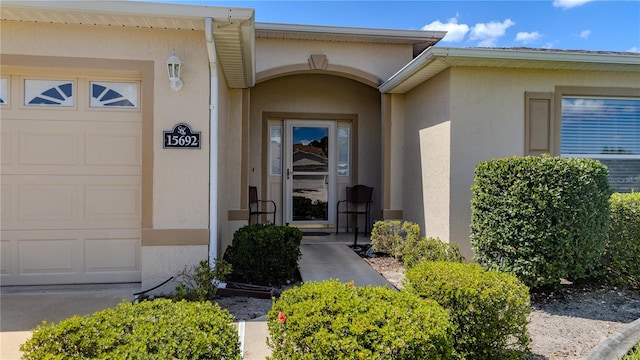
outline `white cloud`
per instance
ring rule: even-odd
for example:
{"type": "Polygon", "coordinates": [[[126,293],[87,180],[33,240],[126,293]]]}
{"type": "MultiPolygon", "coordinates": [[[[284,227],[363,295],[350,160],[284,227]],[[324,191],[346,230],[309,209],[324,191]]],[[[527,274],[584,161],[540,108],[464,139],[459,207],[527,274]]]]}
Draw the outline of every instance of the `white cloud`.
{"type": "Polygon", "coordinates": [[[480,23],[476,24],[471,31],[470,40],[480,40],[477,46],[484,47],[492,47],[496,45],[498,39],[504,35],[507,29],[515,24],[511,19],[507,19],[502,22],[498,22],[480,23]]]}
{"type": "Polygon", "coordinates": [[[640,48],[636,47],[638,46],[634,46],[629,49],[625,51],[627,52],[640,52],[640,48]]]}
{"type": "Polygon", "coordinates": [[[469,31],[469,26],[465,24],[459,24],[456,17],[448,19],[447,23],[443,23],[438,20],[424,26],[422,29],[423,30],[448,31],[446,35],[441,41],[446,42],[459,42],[463,40],[465,36],[469,31]]]}
{"type": "Polygon", "coordinates": [[[588,113],[601,112],[605,105],[604,100],[592,99],[588,99],[578,98],[573,100],[569,99],[562,99],[562,107],[564,111],[577,114],[588,113]]]}
{"type": "Polygon", "coordinates": [[[587,39],[589,38],[591,34],[591,30],[583,30],[579,35],[579,37],[583,39],[587,39]]]}
{"type": "Polygon", "coordinates": [[[553,2],[553,6],[556,7],[564,8],[565,9],[569,9],[575,7],[581,6],[589,2],[590,2],[594,0],[554,0],[553,2]]]}
{"type": "Polygon", "coordinates": [[[515,40],[523,43],[526,44],[533,42],[537,40],[543,35],[536,31],[534,32],[520,32],[516,35],[516,39],[515,40]]]}

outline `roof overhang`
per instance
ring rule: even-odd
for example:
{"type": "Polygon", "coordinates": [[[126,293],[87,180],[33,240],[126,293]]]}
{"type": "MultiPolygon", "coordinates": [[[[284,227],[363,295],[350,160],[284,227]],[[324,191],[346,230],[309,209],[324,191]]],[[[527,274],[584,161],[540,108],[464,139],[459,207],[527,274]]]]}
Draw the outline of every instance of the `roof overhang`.
{"type": "Polygon", "coordinates": [[[294,40],[303,40],[337,42],[363,43],[401,45],[411,45],[413,48],[413,58],[421,53],[427,48],[434,45],[438,42],[446,35],[446,31],[399,30],[391,29],[382,29],[347,27],[303,25],[268,23],[256,23],[256,38],[294,40]]]}
{"type": "Polygon", "coordinates": [[[244,88],[252,86],[255,82],[255,20],[254,9],[229,7],[217,7],[125,1],[21,1],[3,0],[0,6],[0,18],[4,21],[13,21],[36,22],[93,26],[103,26],[198,31],[205,32],[205,18],[213,18],[213,35],[219,62],[223,70],[229,87],[234,88],[244,88]]]}
{"type": "Polygon", "coordinates": [[[450,67],[489,67],[523,69],[571,70],[611,71],[640,72],[640,56],[635,53],[621,53],[586,51],[553,50],[543,49],[514,49],[467,48],[432,47],[425,51],[409,63],[380,86],[379,90],[383,93],[405,93],[450,67]]]}

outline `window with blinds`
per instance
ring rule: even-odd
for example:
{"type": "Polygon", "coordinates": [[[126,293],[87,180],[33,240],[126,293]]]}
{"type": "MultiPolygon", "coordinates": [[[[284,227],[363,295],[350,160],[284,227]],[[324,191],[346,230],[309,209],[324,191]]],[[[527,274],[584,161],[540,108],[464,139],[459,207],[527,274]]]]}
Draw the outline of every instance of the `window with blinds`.
{"type": "Polygon", "coordinates": [[[640,191],[640,99],[624,98],[573,97],[562,97],[561,148],[561,156],[570,157],[587,157],[599,160],[609,168],[610,184],[615,191],[621,192],[640,191]]]}

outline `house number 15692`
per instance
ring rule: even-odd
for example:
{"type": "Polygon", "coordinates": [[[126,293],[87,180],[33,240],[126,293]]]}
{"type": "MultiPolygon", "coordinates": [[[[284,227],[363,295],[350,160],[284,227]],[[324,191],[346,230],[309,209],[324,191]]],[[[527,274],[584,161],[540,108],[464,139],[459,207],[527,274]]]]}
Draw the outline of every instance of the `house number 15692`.
{"type": "Polygon", "coordinates": [[[175,126],[172,131],[163,131],[164,140],[163,138],[164,148],[200,148],[200,132],[196,132],[192,131],[189,125],[181,123],[175,126]]]}
{"type": "Polygon", "coordinates": [[[200,147],[198,137],[195,135],[173,135],[167,134],[166,136],[165,143],[168,145],[165,147],[200,147]]]}

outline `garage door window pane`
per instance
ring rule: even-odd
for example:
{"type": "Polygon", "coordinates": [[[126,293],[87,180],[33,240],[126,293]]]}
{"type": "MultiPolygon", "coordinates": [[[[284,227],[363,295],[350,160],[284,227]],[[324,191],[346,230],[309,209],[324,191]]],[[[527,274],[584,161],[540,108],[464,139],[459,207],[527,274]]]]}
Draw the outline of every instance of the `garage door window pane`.
{"type": "Polygon", "coordinates": [[[138,83],[110,82],[91,82],[91,99],[90,106],[96,108],[138,108],[138,83]]]}
{"type": "Polygon", "coordinates": [[[0,78],[0,105],[4,105],[8,104],[9,100],[8,99],[9,94],[8,93],[8,79],[6,78],[0,78]]]}
{"type": "Polygon", "coordinates": [[[64,80],[29,80],[25,80],[25,105],[30,106],[42,106],[65,107],[74,107],[74,84],[72,81],[64,80]]]}

